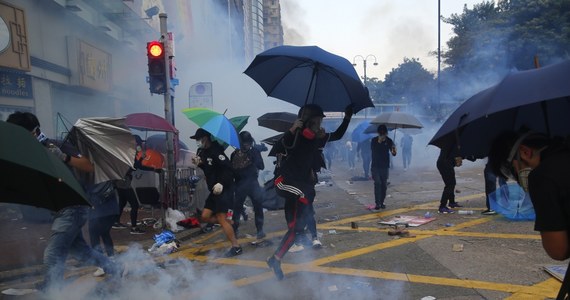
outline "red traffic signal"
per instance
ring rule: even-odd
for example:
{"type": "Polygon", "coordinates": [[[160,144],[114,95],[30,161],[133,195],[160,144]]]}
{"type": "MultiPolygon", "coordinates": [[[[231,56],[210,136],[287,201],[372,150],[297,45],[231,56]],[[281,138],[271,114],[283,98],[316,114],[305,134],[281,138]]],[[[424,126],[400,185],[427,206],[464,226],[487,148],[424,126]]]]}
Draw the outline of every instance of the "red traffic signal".
{"type": "Polygon", "coordinates": [[[148,56],[157,58],[163,56],[164,52],[164,48],[163,44],[157,41],[154,41],[147,43],[147,54],[148,56]]]}
{"type": "Polygon", "coordinates": [[[164,94],[166,91],[166,62],[165,57],[164,44],[157,41],[147,42],[148,71],[149,77],[149,89],[152,94],[164,94]]]}

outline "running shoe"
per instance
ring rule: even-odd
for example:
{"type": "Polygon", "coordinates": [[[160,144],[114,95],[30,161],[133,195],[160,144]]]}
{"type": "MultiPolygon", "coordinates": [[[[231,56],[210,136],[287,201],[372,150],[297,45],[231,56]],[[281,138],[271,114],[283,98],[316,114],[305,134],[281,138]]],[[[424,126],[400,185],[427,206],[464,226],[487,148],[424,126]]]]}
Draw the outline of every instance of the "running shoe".
{"type": "Polygon", "coordinates": [[[496,215],[497,213],[496,211],[489,209],[486,210],[480,213],[483,215],[496,215]]]}
{"type": "Polygon", "coordinates": [[[138,227],[133,227],[132,229],[131,227],[130,234],[136,235],[145,234],[146,232],[146,231],[141,229],[138,227]]]}
{"type": "Polygon", "coordinates": [[[316,238],[312,240],[312,248],[315,249],[320,249],[322,246],[322,244],[318,238],[316,238]]]}
{"type": "Polygon", "coordinates": [[[233,257],[239,255],[241,255],[243,252],[242,248],[238,246],[239,247],[232,247],[229,251],[225,253],[224,257],[228,258],[229,257],[233,257]]]}
{"type": "Polygon", "coordinates": [[[259,240],[260,239],[262,239],[266,237],[266,233],[265,235],[264,231],[261,231],[257,232],[256,238],[259,240]]]}
{"type": "Polygon", "coordinates": [[[292,245],[288,251],[289,252],[293,253],[302,251],[304,250],[304,246],[301,244],[296,244],[296,243],[292,245]]]}
{"type": "Polygon", "coordinates": [[[438,213],[443,214],[450,214],[454,213],[454,211],[447,207],[440,207],[438,211],[438,213]]]}
{"type": "Polygon", "coordinates": [[[449,205],[450,208],[456,208],[463,207],[463,206],[455,202],[451,203],[449,205]]]}
{"type": "Polygon", "coordinates": [[[127,225],[120,223],[114,223],[112,226],[113,229],[122,229],[127,228],[127,225]]]}
{"type": "Polygon", "coordinates": [[[283,270],[282,272],[281,266],[281,262],[273,256],[272,256],[267,259],[267,265],[272,269],[273,269],[275,275],[278,280],[282,280],[284,277],[283,270]]]}

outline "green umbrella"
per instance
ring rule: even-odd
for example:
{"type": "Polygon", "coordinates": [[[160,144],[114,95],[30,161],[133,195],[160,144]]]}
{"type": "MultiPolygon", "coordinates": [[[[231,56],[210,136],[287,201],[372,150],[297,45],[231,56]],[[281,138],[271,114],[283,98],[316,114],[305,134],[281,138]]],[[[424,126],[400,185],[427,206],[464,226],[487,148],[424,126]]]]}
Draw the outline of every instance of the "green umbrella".
{"type": "Polygon", "coordinates": [[[0,149],[0,169],[6,175],[0,182],[0,202],[5,202],[22,204],[46,208],[57,212],[64,207],[75,205],[88,205],[83,189],[70,170],[59,158],[48,152],[44,146],[36,140],[30,132],[19,126],[1,121],[0,126],[0,139],[3,145],[0,149]]]}

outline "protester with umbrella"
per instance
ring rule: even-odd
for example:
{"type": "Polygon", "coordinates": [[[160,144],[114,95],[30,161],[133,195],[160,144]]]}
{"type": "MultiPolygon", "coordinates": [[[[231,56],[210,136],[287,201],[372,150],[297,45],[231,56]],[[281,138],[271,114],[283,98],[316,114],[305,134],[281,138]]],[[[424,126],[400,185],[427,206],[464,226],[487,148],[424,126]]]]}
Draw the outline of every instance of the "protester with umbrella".
{"type": "Polygon", "coordinates": [[[371,172],[374,182],[375,210],[384,209],[386,208],[384,201],[386,196],[388,175],[389,175],[390,155],[396,156],[396,147],[394,141],[387,136],[388,131],[386,125],[380,124],[377,129],[378,135],[371,140],[371,152],[372,156],[371,167],[371,172]]]}
{"type": "MultiPolygon", "coordinates": [[[[491,145],[489,156],[489,163],[496,176],[515,178],[525,191],[530,193],[530,197],[536,213],[535,228],[541,235],[543,248],[550,257],[557,260],[564,260],[570,258],[570,244],[568,236],[570,228],[570,213],[568,209],[570,205],[568,195],[570,195],[570,178],[567,174],[570,167],[570,148],[559,140],[553,140],[542,134],[530,132],[525,133],[509,131],[499,135],[491,145]]],[[[557,299],[567,299],[570,291],[570,278],[567,271],[560,290],[557,299]]]]}
{"type": "Polygon", "coordinates": [[[285,216],[288,226],[288,230],[274,254],[267,261],[268,265],[272,268],[276,276],[280,281],[284,277],[281,267],[281,260],[295,241],[296,233],[302,231],[306,224],[306,219],[297,217],[306,215],[306,211],[313,200],[315,194],[314,187],[317,181],[315,170],[316,164],[322,164],[321,150],[327,142],[341,139],[348,127],[353,111],[351,106],[346,107],[344,120],[334,133],[326,133],[321,125],[324,114],[322,108],[314,104],[307,104],[300,108],[298,115],[299,119],[294,124],[284,135],[282,140],[276,146],[281,147],[279,153],[285,154],[283,159],[280,163],[275,181],[277,193],[286,199],[285,208],[285,216]]]}
{"type": "MultiPolygon", "coordinates": [[[[77,257],[79,261],[91,261],[103,268],[106,273],[114,275],[118,274],[118,270],[110,260],[105,256],[89,247],[83,237],[82,228],[87,221],[88,212],[89,206],[85,205],[66,206],[59,210],[53,222],[52,228],[53,232],[47,244],[44,254],[44,262],[46,269],[45,280],[41,286],[40,289],[55,288],[60,288],[63,279],[66,258],[69,253],[77,257]]],[[[49,140],[45,134],[41,131],[39,121],[34,114],[27,112],[15,112],[8,117],[7,122],[21,126],[27,130],[38,139],[38,141],[46,146],[48,150],[70,167],[75,168],[77,171],[89,173],[95,171],[91,162],[80,154],[76,149],[67,142],[60,147],[55,146],[54,141],[49,140]]]]}
{"type": "Polygon", "coordinates": [[[207,131],[199,127],[195,134],[189,138],[196,140],[198,145],[197,155],[193,159],[193,163],[204,171],[206,181],[210,194],[206,200],[201,217],[203,223],[216,223],[220,224],[225,235],[231,243],[232,247],[225,255],[225,257],[231,257],[242,254],[243,251],[239,244],[232,226],[226,218],[228,210],[232,208],[233,204],[233,174],[230,161],[225,154],[222,146],[217,142],[212,140],[212,135],[207,131]]]}

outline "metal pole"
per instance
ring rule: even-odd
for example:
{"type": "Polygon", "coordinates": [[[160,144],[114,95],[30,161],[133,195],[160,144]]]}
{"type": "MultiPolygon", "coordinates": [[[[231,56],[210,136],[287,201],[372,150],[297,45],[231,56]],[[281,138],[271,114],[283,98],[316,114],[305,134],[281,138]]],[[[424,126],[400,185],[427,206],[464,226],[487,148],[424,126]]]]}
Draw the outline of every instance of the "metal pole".
{"type": "MultiPolygon", "coordinates": [[[[364,76],[364,86],[367,87],[367,80],[366,67],[367,69],[366,59],[363,60],[364,76]]],[[[367,118],[367,110],[369,109],[365,108],[364,110],[365,114],[365,121],[367,118]]]]}
{"type": "Polygon", "coordinates": [[[438,0],[438,60],[437,81],[437,87],[436,112],[439,119],[440,101],[440,77],[441,57],[441,37],[440,39],[441,33],[441,25],[440,27],[441,19],[440,4],[440,0],[438,0]]]}
{"type": "MultiPolygon", "coordinates": [[[[167,166],[166,185],[167,189],[166,192],[167,202],[169,206],[173,206],[176,195],[176,182],[175,178],[176,164],[174,156],[174,142],[173,144],[174,134],[171,132],[166,132],[166,146],[167,166]]],[[[171,94],[170,71],[169,66],[171,57],[165,57],[166,61],[165,68],[166,79],[165,84],[166,88],[164,96],[164,106],[165,118],[169,124],[173,124],[173,120],[171,94]]],[[[167,13],[159,13],[160,25],[160,29],[161,39],[165,45],[165,48],[168,48],[169,39],[167,37],[167,13]]]]}

